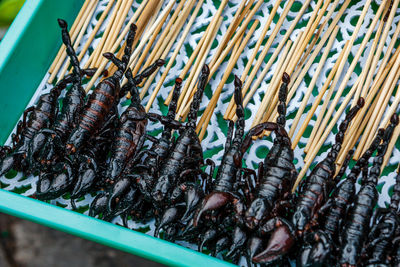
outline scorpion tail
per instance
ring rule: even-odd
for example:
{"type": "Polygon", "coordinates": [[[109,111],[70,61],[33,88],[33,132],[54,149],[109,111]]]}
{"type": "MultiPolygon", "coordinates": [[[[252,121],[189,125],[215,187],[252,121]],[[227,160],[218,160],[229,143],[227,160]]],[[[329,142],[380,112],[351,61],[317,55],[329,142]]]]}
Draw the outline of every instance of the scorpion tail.
{"type": "Polygon", "coordinates": [[[67,28],[67,24],[66,20],[58,19],[59,26],[61,27],[62,31],[62,40],[66,47],[66,51],[68,55],[70,58],[71,65],[73,66],[73,72],[74,78],[78,81],[80,81],[82,73],[82,72],[79,65],[80,64],[77,56],[72,44],[69,33],[67,28]]]}
{"type": "Polygon", "coordinates": [[[277,108],[278,112],[279,115],[277,119],[277,123],[283,127],[285,127],[286,121],[286,106],[287,94],[288,86],[290,82],[290,75],[285,72],[284,71],[282,78],[282,83],[279,92],[279,103],[277,108]]]}
{"type": "Polygon", "coordinates": [[[239,77],[235,75],[235,79],[234,82],[235,86],[234,97],[236,105],[236,114],[238,119],[236,123],[236,129],[234,138],[232,142],[232,143],[237,145],[237,146],[242,143],[243,138],[244,134],[245,122],[245,117],[243,103],[243,99],[241,90],[242,88],[242,82],[239,77]]]}
{"type": "Polygon", "coordinates": [[[364,98],[360,97],[357,102],[357,105],[350,109],[348,113],[346,115],[345,120],[340,123],[339,128],[339,132],[336,134],[335,139],[335,143],[332,147],[330,152],[328,155],[332,160],[332,162],[336,161],[336,159],[341,149],[341,148],[344,138],[345,133],[351,121],[356,115],[359,110],[364,106],[365,102],[364,98]]]}
{"type": "Polygon", "coordinates": [[[392,198],[391,197],[390,209],[397,211],[398,210],[398,206],[400,201],[400,163],[397,172],[396,178],[396,182],[394,186],[392,198]]]}
{"type": "Polygon", "coordinates": [[[398,124],[399,122],[399,118],[397,114],[396,113],[392,115],[389,126],[386,129],[383,136],[383,140],[382,144],[379,145],[377,151],[377,155],[374,159],[372,168],[370,170],[370,174],[368,178],[368,179],[372,179],[376,183],[381,173],[381,168],[383,163],[383,159],[387,151],[388,146],[391,138],[393,134],[395,128],[398,124]]]}
{"type": "Polygon", "coordinates": [[[188,121],[187,125],[194,128],[196,127],[197,115],[198,110],[199,110],[201,99],[203,95],[204,90],[208,82],[208,77],[210,72],[209,68],[207,64],[205,64],[202,69],[199,79],[198,84],[198,88],[195,93],[193,97],[193,100],[190,107],[190,111],[188,115],[188,121]]]}
{"type": "Polygon", "coordinates": [[[198,209],[195,215],[194,220],[194,226],[196,227],[204,212],[218,209],[224,206],[229,203],[232,199],[232,195],[226,192],[214,192],[206,196],[201,205],[198,209]]]}
{"type": "Polygon", "coordinates": [[[178,77],[175,81],[175,85],[171,101],[169,105],[168,113],[167,114],[167,118],[170,120],[174,120],[175,118],[177,107],[178,100],[179,98],[182,85],[182,79],[178,77]]]}

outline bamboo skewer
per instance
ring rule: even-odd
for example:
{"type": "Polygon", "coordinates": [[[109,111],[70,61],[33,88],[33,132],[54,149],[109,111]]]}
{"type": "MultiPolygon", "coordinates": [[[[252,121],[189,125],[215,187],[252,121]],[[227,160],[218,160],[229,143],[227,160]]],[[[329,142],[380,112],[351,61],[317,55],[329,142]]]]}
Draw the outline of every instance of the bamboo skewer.
{"type": "MultiPolygon", "coordinates": [[[[272,22],[273,18],[275,15],[279,7],[282,0],[278,0],[274,5],[272,10],[265,24],[261,34],[254,48],[247,64],[246,65],[245,69],[242,74],[241,79],[242,83],[245,79],[259,50],[264,39],[272,22]]],[[[232,98],[224,115],[224,120],[228,119],[228,115],[229,115],[234,105],[234,99],[232,98]]]]}
{"type": "Polygon", "coordinates": [[[331,36],[323,54],[322,57],[314,74],[310,84],[303,98],[302,102],[292,123],[289,133],[289,137],[292,138],[295,130],[306,106],[314,88],[318,78],[325,64],[326,60],[336,38],[339,28],[340,27],[335,27],[335,29],[331,36]]]}
{"type": "Polygon", "coordinates": [[[201,141],[205,134],[208,125],[217,103],[220,95],[224,86],[226,82],[237,62],[240,56],[254,32],[260,21],[256,19],[246,35],[241,42],[237,42],[237,45],[241,45],[235,49],[232,54],[227,67],[224,72],[224,74],[221,80],[213,94],[211,99],[197,126],[196,131],[200,133],[199,137],[201,141]],[[205,118],[205,120],[202,119],[205,118]]]}
{"type": "MultiPolygon", "coordinates": [[[[262,51],[254,66],[252,71],[243,86],[242,95],[245,95],[243,103],[244,107],[246,106],[255,92],[258,88],[259,84],[254,84],[251,89],[247,94],[247,92],[251,85],[253,80],[259,69],[266,55],[267,55],[269,42],[267,42],[262,51]]],[[[284,36],[282,41],[281,41],[269,60],[260,77],[264,78],[266,74],[272,65],[290,36],[309,4],[311,0],[308,0],[302,7],[296,17],[293,21],[289,29],[284,36]]],[[[283,22],[283,20],[291,6],[291,1],[287,5],[288,9],[285,8],[276,26],[276,27],[280,27],[274,29],[273,33],[269,36],[269,40],[274,39],[276,35],[275,32],[277,33],[283,22]]],[[[236,119],[236,115],[232,112],[235,108],[235,104],[232,108],[231,113],[228,115],[228,118],[236,119]]]]}
{"type": "MultiPolygon", "coordinates": [[[[281,82],[281,78],[283,74],[287,69],[289,64],[297,50],[300,44],[302,37],[305,33],[301,31],[293,44],[290,49],[286,57],[283,61],[281,65],[277,65],[277,69],[275,70],[272,78],[266,89],[264,97],[262,101],[256,114],[256,117],[264,114],[267,109],[272,95],[276,93],[277,90],[279,90],[279,86],[281,82]]],[[[259,121],[255,122],[256,118],[252,122],[251,128],[258,124],[259,121]]],[[[256,83],[261,82],[260,79],[263,75],[261,75],[256,81],[256,83]]],[[[237,116],[233,117],[236,121],[237,116]]]]}
{"type": "MultiPolygon", "coordinates": [[[[82,28],[84,23],[86,19],[90,14],[97,1],[92,1],[87,8],[82,16],[81,20],[77,24],[75,32],[71,35],[71,41],[72,43],[79,42],[77,39],[78,36],[80,31],[85,30],[83,29],[82,28]]],[[[48,83],[52,83],[57,75],[58,71],[63,64],[65,59],[67,56],[65,49],[65,48],[64,44],[64,49],[59,58],[57,63],[52,71],[52,72],[48,81],[48,83]]]]}
{"type": "MultiPolygon", "coordinates": [[[[105,60],[101,62],[102,63],[98,67],[96,72],[91,79],[85,89],[86,92],[88,92],[94,84],[97,79],[103,71],[106,66],[109,60],[105,60]]],[[[114,52],[119,46],[122,40],[126,35],[129,29],[130,25],[130,24],[134,22],[130,20],[130,21],[122,32],[116,43],[114,45],[110,50],[109,52],[114,52]]],[[[140,30],[144,28],[146,21],[144,18],[143,20],[139,20],[137,24],[137,29],[138,27],[137,33],[140,33],[140,30]]],[[[149,32],[153,32],[157,26],[158,22],[162,18],[163,14],[161,14],[155,23],[149,30],[149,32]]],[[[146,7],[140,17],[149,15],[151,15],[146,12],[147,9],[152,9],[152,7],[151,3],[146,5],[146,7]]],[[[139,45],[135,50],[132,56],[135,54],[137,55],[142,48],[143,46],[139,45]]],[[[138,39],[140,34],[136,34],[136,39],[138,39]]],[[[157,3],[157,1],[153,1],[153,3],[157,3]]]]}
{"type": "Polygon", "coordinates": [[[162,85],[165,80],[167,75],[173,64],[185,40],[198,13],[202,5],[204,0],[200,0],[197,5],[191,17],[191,18],[186,26],[185,30],[184,30],[180,40],[177,45],[173,54],[170,58],[168,63],[158,83],[145,107],[147,113],[149,111],[151,106],[155,99],[162,85]]]}
{"type": "MultiPolygon", "coordinates": [[[[69,32],[71,36],[74,35],[77,29],[77,27],[81,20],[87,8],[87,7],[92,0],[85,0],[85,1],[76,18],[72,25],[70,30],[69,32]]],[[[49,73],[53,73],[55,67],[60,59],[61,56],[64,51],[65,53],[65,46],[66,45],[62,44],[52,64],[49,69],[49,73]]],[[[71,41],[73,42],[72,37],[71,37],[71,41]]]]}
{"type": "MultiPolygon", "coordinates": [[[[205,63],[207,57],[212,45],[212,41],[206,41],[205,44],[206,45],[203,53],[200,54],[202,54],[202,58],[197,60],[195,66],[193,70],[194,75],[190,81],[190,84],[188,84],[188,88],[192,88],[193,91],[197,89],[195,89],[195,85],[197,82],[197,78],[200,74],[202,67],[205,63]]],[[[176,116],[177,121],[181,116],[183,113],[184,109],[186,105],[190,106],[192,99],[188,96],[192,95],[190,91],[187,91],[185,97],[181,103],[180,108],[177,113],[176,116]]],[[[210,35],[210,40],[214,40],[217,33],[222,22],[223,18],[219,17],[216,27],[213,30],[210,35]]],[[[189,83],[189,80],[187,80],[186,83],[189,83]]]]}
{"type": "MultiPolygon", "coordinates": [[[[300,140],[301,137],[305,131],[308,125],[324,95],[329,86],[330,83],[337,72],[339,68],[340,64],[343,60],[347,46],[349,45],[349,41],[347,41],[338,58],[328,76],[322,88],[317,97],[314,101],[312,106],[309,112],[308,112],[304,122],[303,122],[299,131],[294,139],[292,143],[292,149],[294,149],[297,145],[300,140]]],[[[334,90],[334,87],[330,87],[331,90],[334,90]]]]}
{"type": "Polygon", "coordinates": [[[120,11],[123,1],[117,1],[109,20],[109,21],[100,41],[95,50],[87,62],[85,63],[84,68],[86,68],[90,66],[95,68],[97,62],[100,57],[101,60],[102,56],[102,52],[105,52],[104,47],[104,46],[109,35],[112,29],[115,24],[115,21],[117,17],[117,15],[120,11]]]}
{"type": "MultiPolygon", "coordinates": [[[[352,73],[357,64],[359,59],[365,48],[367,44],[380,15],[384,9],[384,5],[381,5],[368,30],[364,37],[362,42],[349,68],[337,91],[335,97],[330,106],[324,119],[318,129],[318,130],[311,140],[311,144],[309,146],[310,149],[315,146],[318,142],[320,136],[322,136],[322,132],[326,129],[324,129],[336,106],[343,92],[346,87],[352,73]]],[[[358,34],[360,28],[364,21],[365,16],[371,4],[371,0],[367,0],[366,4],[364,7],[352,36],[348,50],[350,50],[355,41],[358,34]]],[[[305,158],[309,158],[308,154],[305,158]]],[[[314,128],[313,133],[315,130],[318,128],[314,128]]],[[[359,82],[359,78],[357,81],[359,82]]]]}
{"type": "MultiPolygon", "coordinates": [[[[166,37],[170,40],[167,43],[167,47],[164,47],[162,51],[161,49],[159,52],[163,54],[157,54],[156,57],[164,59],[167,58],[168,55],[170,51],[184,24],[186,20],[189,15],[192,8],[195,3],[195,1],[191,1],[190,3],[184,11],[183,10],[184,14],[179,17],[177,21],[173,26],[171,30],[172,36],[168,36],[166,37]]],[[[157,74],[157,72],[155,72],[146,80],[145,84],[140,93],[140,96],[143,100],[143,98],[147,92],[157,74]]]]}
{"type": "Polygon", "coordinates": [[[381,169],[381,172],[387,166],[390,158],[392,154],[394,148],[400,135],[400,127],[395,127],[393,135],[389,143],[384,159],[381,169]]]}

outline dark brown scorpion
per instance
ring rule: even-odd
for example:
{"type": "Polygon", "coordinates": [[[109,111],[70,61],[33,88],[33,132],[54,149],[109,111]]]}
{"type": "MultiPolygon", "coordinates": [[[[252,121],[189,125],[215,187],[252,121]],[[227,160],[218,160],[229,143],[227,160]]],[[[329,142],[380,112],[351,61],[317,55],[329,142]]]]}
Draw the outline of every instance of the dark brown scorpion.
{"type": "Polygon", "coordinates": [[[367,262],[365,266],[371,267],[386,266],[399,266],[398,257],[396,262],[391,263],[391,258],[396,258],[391,256],[392,248],[395,248],[398,241],[398,237],[400,233],[400,216],[399,212],[400,192],[400,163],[399,165],[393,190],[393,194],[388,208],[378,209],[375,216],[372,221],[373,226],[368,236],[368,241],[362,254],[363,254],[367,262]]]}
{"type": "Polygon", "coordinates": [[[126,42],[126,46],[121,61],[111,53],[104,53],[103,56],[112,61],[118,68],[114,73],[114,74],[100,82],[89,96],[86,104],[83,109],[79,121],[66,142],[66,150],[67,154],[75,154],[89,139],[95,135],[98,130],[102,127],[105,122],[105,119],[111,110],[115,108],[117,103],[120,98],[120,81],[126,70],[128,64],[132,49],[133,42],[136,31],[136,26],[131,23],[126,42]]]}
{"type": "MultiPolygon", "coordinates": [[[[335,257],[339,242],[338,236],[343,226],[343,219],[346,215],[348,210],[354,199],[356,190],[355,183],[362,170],[368,167],[368,161],[380,143],[382,139],[384,131],[380,130],[368,149],[363,154],[353,167],[348,177],[337,186],[329,199],[319,210],[315,215],[312,221],[316,221],[316,218],[323,219],[320,223],[316,222],[311,224],[319,224],[319,229],[305,234],[302,246],[298,255],[297,262],[298,266],[308,266],[329,264],[333,265],[335,261],[335,257]]],[[[345,161],[341,169],[334,180],[335,184],[339,183],[347,168],[348,163],[354,151],[353,149],[347,156],[345,161]]]]}
{"type": "Polygon", "coordinates": [[[325,159],[321,162],[317,164],[307,179],[302,181],[297,199],[295,199],[294,213],[290,221],[280,216],[275,217],[266,222],[260,229],[261,234],[271,233],[271,237],[268,242],[266,249],[254,257],[253,261],[257,263],[271,263],[282,258],[286,254],[287,254],[294,245],[296,237],[301,239],[305,231],[309,231],[311,226],[311,221],[316,213],[327,200],[334,185],[333,177],[335,173],[335,162],[341,147],[345,133],[350,122],[356,114],[364,105],[364,99],[360,97],[356,106],[351,109],[346,116],[345,120],[339,125],[339,131],[336,135],[336,142],[333,146],[325,159]]]}
{"type": "Polygon", "coordinates": [[[191,104],[187,123],[179,129],[179,136],[175,142],[173,148],[160,168],[159,177],[153,188],[151,193],[155,206],[158,207],[165,205],[169,202],[169,197],[174,187],[178,184],[182,183],[185,175],[184,171],[191,169],[199,170],[199,166],[203,164],[203,153],[200,141],[195,131],[196,128],[197,114],[202,96],[208,80],[209,72],[209,67],[204,64],[199,79],[198,88],[193,97],[193,101],[191,104]]]}
{"type": "Polygon", "coordinates": [[[356,266],[359,262],[363,246],[369,231],[371,218],[374,209],[378,200],[378,192],[376,188],[377,183],[380,176],[383,159],[394,130],[394,129],[400,121],[396,113],[391,118],[390,124],[386,129],[382,138],[383,142],[377,147],[377,154],[368,175],[362,179],[361,189],[356,196],[353,204],[350,209],[345,222],[343,230],[340,236],[340,247],[338,257],[338,263],[344,267],[356,266]]]}

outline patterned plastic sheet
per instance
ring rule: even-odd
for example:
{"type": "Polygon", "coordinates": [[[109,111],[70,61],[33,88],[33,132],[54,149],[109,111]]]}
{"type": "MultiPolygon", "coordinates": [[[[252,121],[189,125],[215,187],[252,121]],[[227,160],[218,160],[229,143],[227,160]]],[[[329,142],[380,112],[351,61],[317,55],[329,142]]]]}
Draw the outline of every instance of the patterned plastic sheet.
{"type": "MultiPolygon", "coordinates": [[[[175,79],[189,59],[190,53],[195,47],[219,6],[219,1],[205,0],[200,14],[193,25],[184,45],[179,53],[175,64],[170,71],[150,111],[159,113],[167,111],[163,101],[173,87],[175,79]]],[[[233,75],[231,75],[224,88],[208,127],[206,135],[202,143],[205,156],[213,159],[218,166],[223,154],[227,125],[222,116],[228,105],[234,89],[233,80],[233,75]]],[[[339,22],[340,29],[339,33],[315,87],[306,110],[308,110],[327,77],[345,43],[351,36],[364,5],[364,1],[353,1],[339,22]]],[[[35,193],[37,177],[24,177],[19,173],[10,173],[0,178],[1,188],[29,196],[35,193]]],[[[240,76],[261,32],[264,24],[267,19],[275,1],[265,1],[255,17],[261,21],[260,25],[239,59],[232,73],[240,76]]],[[[378,185],[380,193],[379,206],[384,206],[390,200],[389,193],[393,186],[395,173],[394,172],[400,157],[400,152],[397,144],[389,163],[380,180],[378,185]]],[[[287,131],[291,124],[305,92],[316,70],[322,51],[312,65],[293,98],[288,104],[288,110],[287,131]]],[[[247,167],[256,168],[257,164],[262,161],[272,144],[273,136],[256,141],[244,157],[244,162],[247,167]]],[[[246,109],[246,130],[248,130],[264,95],[276,66],[275,62],[246,109]]],[[[231,0],[223,11],[224,19],[213,45],[206,62],[210,61],[241,0],[231,0]]],[[[381,1],[374,1],[373,5],[368,11],[358,37],[351,51],[350,62],[360,46],[363,37],[368,28],[381,1]]],[[[212,90],[216,88],[223,74],[227,64],[227,59],[211,80],[201,102],[201,112],[205,109],[212,95],[212,90]]],[[[99,5],[77,51],[79,52],[95,26],[101,13],[105,8],[107,1],[102,0],[99,5]]],[[[309,138],[303,136],[295,150],[295,165],[299,171],[303,165],[303,149],[309,138]]],[[[317,1],[313,1],[290,37],[293,42],[301,30],[306,24],[317,1]]],[[[334,141],[334,135],[337,131],[336,126],[324,144],[314,162],[318,162],[326,156],[328,150],[334,141]]],[[[283,29],[288,29],[302,5],[302,1],[296,1],[282,26],[283,29]]],[[[367,57],[372,41],[371,39],[367,46],[367,51],[362,56],[359,63],[348,84],[349,89],[356,80],[367,57]]],[[[47,93],[53,86],[46,83],[50,75],[46,75],[28,106],[34,104],[40,94],[47,93]]],[[[154,224],[142,225],[129,220],[129,227],[149,234],[153,234],[154,224]]],[[[79,211],[87,214],[88,206],[94,196],[88,194],[76,203],[79,211]]],[[[71,207],[68,197],[62,197],[49,202],[70,209],[71,207]]],[[[389,33],[384,52],[389,44],[400,16],[396,14],[389,33]]],[[[273,52],[282,38],[285,31],[281,29],[269,53],[273,52]]],[[[150,132],[154,134],[159,133],[161,128],[160,124],[150,124],[148,128],[150,132]]],[[[283,1],[276,14],[281,14],[287,1],[283,1]]],[[[270,35],[278,19],[275,18],[267,34],[270,35]]],[[[121,112],[128,103],[122,100],[119,108],[121,112]]],[[[140,4],[135,1],[129,17],[140,4]]],[[[163,66],[156,76],[155,81],[160,78],[164,68],[163,66]]],[[[308,130],[314,125],[316,117],[315,115],[310,123],[308,130]]],[[[148,93],[143,100],[143,104],[147,103],[149,96],[148,93]]],[[[342,0],[332,17],[336,15],[343,1],[342,0]]],[[[94,47],[98,44],[100,38],[94,39],[94,47]]],[[[154,82],[149,91],[151,93],[157,83],[154,82]]],[[[112,222],[122,224],[119,217],[112,222]]],[[[88,59],[89,55],[84,55],[83,63],[88,59]]],[[[303,122],[306,114],[303,115],[299,125],[303,122]]],[[[344,74],[349,66],[349,62],[345,67],[344,74]]],[[[344,120],[344,113],[338,122],[344,120]]],[[[105,23],[99,30],[104,31],[105,23]]],[[[267,64],[264,62],[261,69],[267,64]]],[[[171,51],[174,51],[175,44],[171,51]]],[[[316,113],[320,110],[321,104],[316,113]]]]}

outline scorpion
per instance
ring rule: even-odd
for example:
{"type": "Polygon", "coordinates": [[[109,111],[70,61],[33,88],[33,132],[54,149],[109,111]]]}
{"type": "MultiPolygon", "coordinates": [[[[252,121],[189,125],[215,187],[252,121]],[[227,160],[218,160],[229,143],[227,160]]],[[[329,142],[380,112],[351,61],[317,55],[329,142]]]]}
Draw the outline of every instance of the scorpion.
{"type": "MultiPolygon", "coordinates": [[[[0,176],[5,174],[14,167],[16,170],[23,171],[27,174],[31,172],[29,167],[35,164],[31,155],[37,153],[40,146],[36,143],[40,140],[33,140],[37,132],[44,128],[50,128],[54,123],[58,108],[58,99],[61,93],[68,85],[74,81],[74,74],[69,74],[61,80],[47,93],[40,96],[35,106],[28,107],[24,112],[22,121],[18,123],[16,132],[13,136],[13,148],[7,147],[2,147],[0,166],[0,176]]],[[[84,69],[80,71],[87,76],[93,76],[96,70],[97,69],[84,69]]]]}
{"type": "Polygon", "coordinates": [[[394,129],[399,122],[399,117],[394,113],[391,118],[389,126],[385,130],[382,143],[377,147],[377,154],[374,159],[373,164],[367,176],[363,177],[361,188],[359,192],[356,196],[353,204],[348,213],[341,236],[338,261],[341,266],[356,266],[360,259],[362,247],[368,234],[371,217],[373,214],[373,210],[377,203],[378,197],[378,193],[376,187],[380,174],[381,167],[383,162],[383,158],[387,150],[388,144],[393,133],[394,129]]]}
{"type": "MultiPolygon", "coordinates": [[[[269,122],[262,123],[250,129],[246,136],[244,138],[244,129],[245,125],[244,110],[242,103],[242,99],[241,90],[242,84],[239,77],[235,76],[235,91],[234,95],[237,108],[236,112],[238,119],[236,123],[236,127],[235,136],[233,136],[233,127],[230,127],[228,134],[224,153],[220,167],[218,169],[217,175],[213,185],[213,191],[206,196],[197,210],[194,218],[193,225],[196,227],[204,212],[212,211],[223,207],[230,203],[236,206],[239,211],[243,203],[240,201],[240,197],[234,193],[236,187],[238,188],[244,168],[242,168],[242,159],[244,154],[252,143],[252,137],[260,134],[265,130],[275,131],[279,135],[287,138],[287,134],[283,127],[280,124],[269,122]]],[[[239,221],[242,214],[236,214],[239,221]]]]}
{"type": "MultiPolygon", "coordinates": [[[[333,264],[334,259],[332,254],[336,252],[337,245],[339,241],[337,237],[342,227],[343,219],[347,213],[349,207],[352,203],[355,195],[355,183],[362,170],[368,167],[368,161],[380,143],[385,132],[381,128],[377,135],[369,147],[357,161],[347,178],[336,187],[328,201],[324,204],[314,216],[311,224],[317,224],[316,218],[325,218],[320,228],[316,231],[307,233],[304,237],[304,241],[297,259],[298,266],[307,266],[329,264],[333,264]]],[[[347,168],[349,162],[355,150],[351,150],[348,154],[344,163],[334,180],[335,184],[339,183],[347,168]]]]}
{"type": "Polygon", "coordinates": [[[392,249],[397,241],[394,237],[399,234],[399,227],[400,225],[398,207],[400,199],[400,164],[397,170],[396,180],[393,191],[389,207],[386,209],[378,209],[375,214],[378,219],[373,219],[372,222],[375,223],[369,234],[367,245],[365,246],[365,250],[362,254],[368,255],[368,257],[364,257],[367,261],[366,266],[372,267],[375,266],[398,266],[399,262],[390,264],[390,257],[388,252],[392,249]]]}
{"type": "Polygon", "coordinates": [[[135,24],[131,24],[129,30],[123,55],[121,60],[115,57],[113,53],[107,52],[103,54],[104,57],[112,61],[118,68],[112,75],[100,82],[89,96],[87,102],[82,111],[81,116],[77,125],[72,131],[66,142],[66,150],[67,154],[74,154],[99,130],[105,122],[105,120],[111,109],[116,108],[116,103],[120,98],[120,81],[126,70],[132,50],[133,41],[137,28],[135,24]]]}
{"type": "MultiPolygon", "coordinates": [[[[134,160],[132,166],[127,167],[128,170],[132,169],[135,174],[130,174],[130,171],[125,171],[123,175],[116,181],[112,184],[108,191],[100,194],[95,198],[91,205],[90,212],[91,216],[94,216],[100,212],[104,212],[111,217],[120,212],[120,208],[116,207],[117,202],[127,194],[132,196],[132,187],[137,187],[144,198],[143,201],[147,202],[151,201],[151,189],[157,176],[157,172],[163,160],[168,154],[171,145],[172,131],[177,126],[174,121],[177,103],[179,96],[182,83],[182,79],[176,78],[175,86],[173,96],[166,119],[159,119],[160,121],[164,121],[164,129],[159,140],[148,136],[146,137],[154,143],[150,149],[139,152],[136,158],[142,158],[143,155],[147,155],[143,163],[139,163],[134,160]]],[[[133,96],[138,96],[138,93],[133,92],[133,96]]],[[[143,204],[139,200],[136,204],[137,205],[143,204]]],[[[136,203],[132,203],[131,208],[136,203]]]]}
{"type": "MultiPolygon", "coordinates": [[[[291,142],[287,135],[280,135],[278,134],[270,151],[264,161],[264,163],[259,163],[258,174],[258,179],[260,182],[256,187],[256,197],[252,202],[245,215],[246,226],[250,229],[254,229],[259,226],[260,222],[271,216],[272,210],[279,199],[286,199],[290,195],[290,191],[293,185],[293,182],[297,176],[297,172],[293,163],[294,155],[293,151],[291,148],[291,142]]],[[[277,119],[277,123],[284,129],[286,122],[286,107],[287,87],[290,82],[290,78],[288,74],[284,73],[282,79],[282,84],[279,93],[279,103],[278,108],[279,116],[277,119]]]]}
{"type": "Polygon", "coordinates": [[[356,114],[363,106],[365,102],[363,98],[359,98],[356,106],[351,109],[346,115],[345,120],[340,124],[338,133],[335,138],[337,140],[324,160],[317,164],[311,173],[308,179],[304,180],[300,186],[299,194],[294,207],[294,212],[291,221],[279,216],[273,217],[260,227],[259,232],[263,235],[272,232],[266,249],[257,255],[253,257],[253,261],[257,263],[271,263],[282,258],[287,253],[288,253],[294,244],[296,237],[302,238],[304,232],[309,230],[311,226],[311,220],[319,209],[326,201],[334,185],[333,177],[335,173],[335,162],[341,147],[345,133],[349,124],[356,114]]]}
{"type": "Polygon", "coordinates": [[[170,152],[168,157],[164,161],[159,171],[159,177],[152,190],[151,195],[157,211],[164,203],[162,202],[168,202],[169,197],[173,189],[186,172],[183,171],[194,168],[196,171],[203,162],[203,156],[200,141],[195,131],[196,126],[197,114],[203,93],[208,80],[209,72],[209,67],[204,64],[199,77],[198,88],[195,93],[191,105],[187,123],[183,126],[179,128],[179,136],[176,140],[173,147],[170,152]]]}

